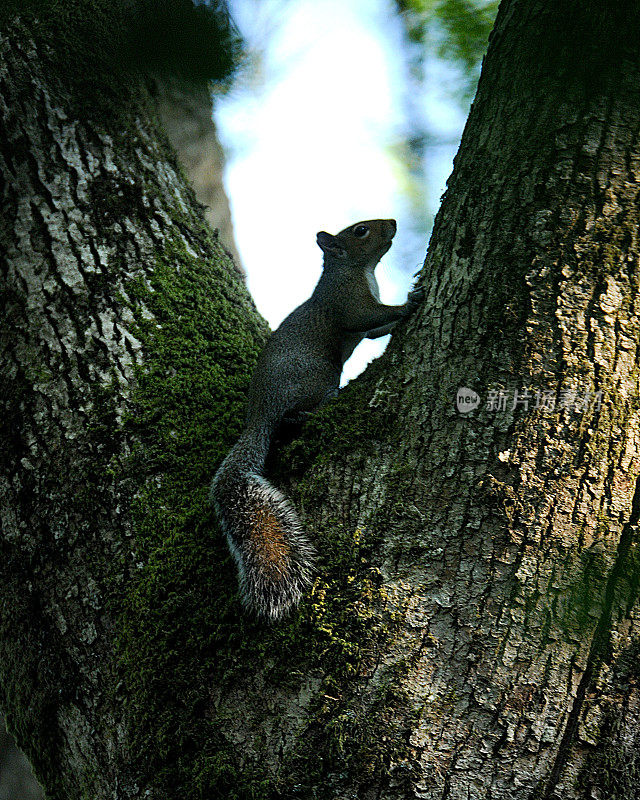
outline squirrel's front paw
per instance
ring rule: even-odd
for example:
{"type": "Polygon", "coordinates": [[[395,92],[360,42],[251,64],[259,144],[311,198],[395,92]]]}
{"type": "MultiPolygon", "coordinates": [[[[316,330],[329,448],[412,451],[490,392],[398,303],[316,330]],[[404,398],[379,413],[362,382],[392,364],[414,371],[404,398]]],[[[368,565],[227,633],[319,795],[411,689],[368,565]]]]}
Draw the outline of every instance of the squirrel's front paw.
{"type": "Polygon", "coordinates": [[[417,305],[424,300],[425,296],[425,291],[423,287],[419,287],[409,292],[408,297],[408,302],[412,305],[417,305]]]}
{"type": "Polygon", "coordinates": [[[425,298],[425,290],[421,287],[408,292],[407,300],[404,306],[403,319],[414,313],[419,304],[425,298]]]}

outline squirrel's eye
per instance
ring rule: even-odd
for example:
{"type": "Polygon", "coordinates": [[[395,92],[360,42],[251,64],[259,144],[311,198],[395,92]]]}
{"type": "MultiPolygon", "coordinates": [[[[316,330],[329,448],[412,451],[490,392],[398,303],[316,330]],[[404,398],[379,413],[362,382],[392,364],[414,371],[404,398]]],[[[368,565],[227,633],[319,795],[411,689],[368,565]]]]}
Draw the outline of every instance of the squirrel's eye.
{"type": "Polygon", "coordinates": [[[360,238],[366,238],[370,231],[368,226],[360,224],[355,226],[353,230],[354,235],[360,238]]]}

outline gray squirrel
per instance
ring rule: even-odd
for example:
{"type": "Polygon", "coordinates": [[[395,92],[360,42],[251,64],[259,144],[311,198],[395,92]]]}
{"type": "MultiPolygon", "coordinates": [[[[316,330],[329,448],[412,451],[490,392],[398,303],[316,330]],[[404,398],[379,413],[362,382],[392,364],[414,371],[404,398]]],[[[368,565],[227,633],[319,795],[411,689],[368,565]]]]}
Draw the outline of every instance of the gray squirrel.
{"type": "Polygon", "coordinates": [[[242,601],[246,607],[271,620],[278,619],[299,602],[304,590],[310,585],[315,552],[290,501],[262,475],[271,440],[280,423],[286,418],[299,418],[337,395],[343,365],[360,341],[366,338],[374,339],[389,333],[398,322],[412,312],[422,297],[422,289],[414,290],[403,305],[385,305],[380,302],[374,268],[391,246],[397,228],[395,219],[361,221],[334,235],[322,231],[317,234],[317,242],[324,253],[323,273],[310,298],[291,313],[268,340],[258,360],[249,389],[247,418],[243,432],[217,471],[211,485],[210,498],[237,565],[242,601]]]}

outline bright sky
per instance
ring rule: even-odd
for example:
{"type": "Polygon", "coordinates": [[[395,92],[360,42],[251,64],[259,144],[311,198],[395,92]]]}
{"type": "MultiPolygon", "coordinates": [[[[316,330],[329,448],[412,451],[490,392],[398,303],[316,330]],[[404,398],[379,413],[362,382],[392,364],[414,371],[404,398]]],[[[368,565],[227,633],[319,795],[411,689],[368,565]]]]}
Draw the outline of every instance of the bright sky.
{"type": "MultiPolygon", "coordinates": [[[[406,126],[405,107],[407,84],[401,45],[401,27],[389,0],[231,0],[232,12],[248,45],[262,52],[258,78],[252,87],[244,86],[216,102],[215,117],[228,158],[226,184],[231,203],[237,244],[248,275],[248,285],[260,311],[274,329],[290,311],[310,296],[321,272],[322,255],[314,240],[318,230],[334,233],[361,219],[396,217],[400,226],[393,248],[376,269],[383,303],[402,303],[424,258],[426,242],[419,244],[420,251],[408,252],[403,230],[408,231],[406,202],[401,193],[401,176],[390,150],[406,126]]],[[[424,100],[434,130],[445,137],[458,138],[465,120],[458,110],[438,97],[437,68],[434,64],[435,83],[424,100]]],[[[427,166],[430,204],[438,205],[457,145],[436,148],[427,166]]],[[[387,338],[362,343],[345,367],[343,382],[359,373],[386,346],[387,338]]]]}

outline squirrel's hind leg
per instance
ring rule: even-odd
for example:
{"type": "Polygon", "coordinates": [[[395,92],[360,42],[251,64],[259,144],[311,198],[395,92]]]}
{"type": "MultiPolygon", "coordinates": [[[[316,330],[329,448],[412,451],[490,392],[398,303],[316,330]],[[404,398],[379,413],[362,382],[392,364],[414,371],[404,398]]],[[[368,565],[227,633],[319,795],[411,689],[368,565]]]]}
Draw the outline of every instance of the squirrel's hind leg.
{"type": "Polygon", "coordinates": [[[339,386],[332,386],[326,393],[313,410],[299,410],[288,412],[283,418],[284,424],[301,425],[311,417],[315,411],[338,397],[339,393],[339,386]]]}

